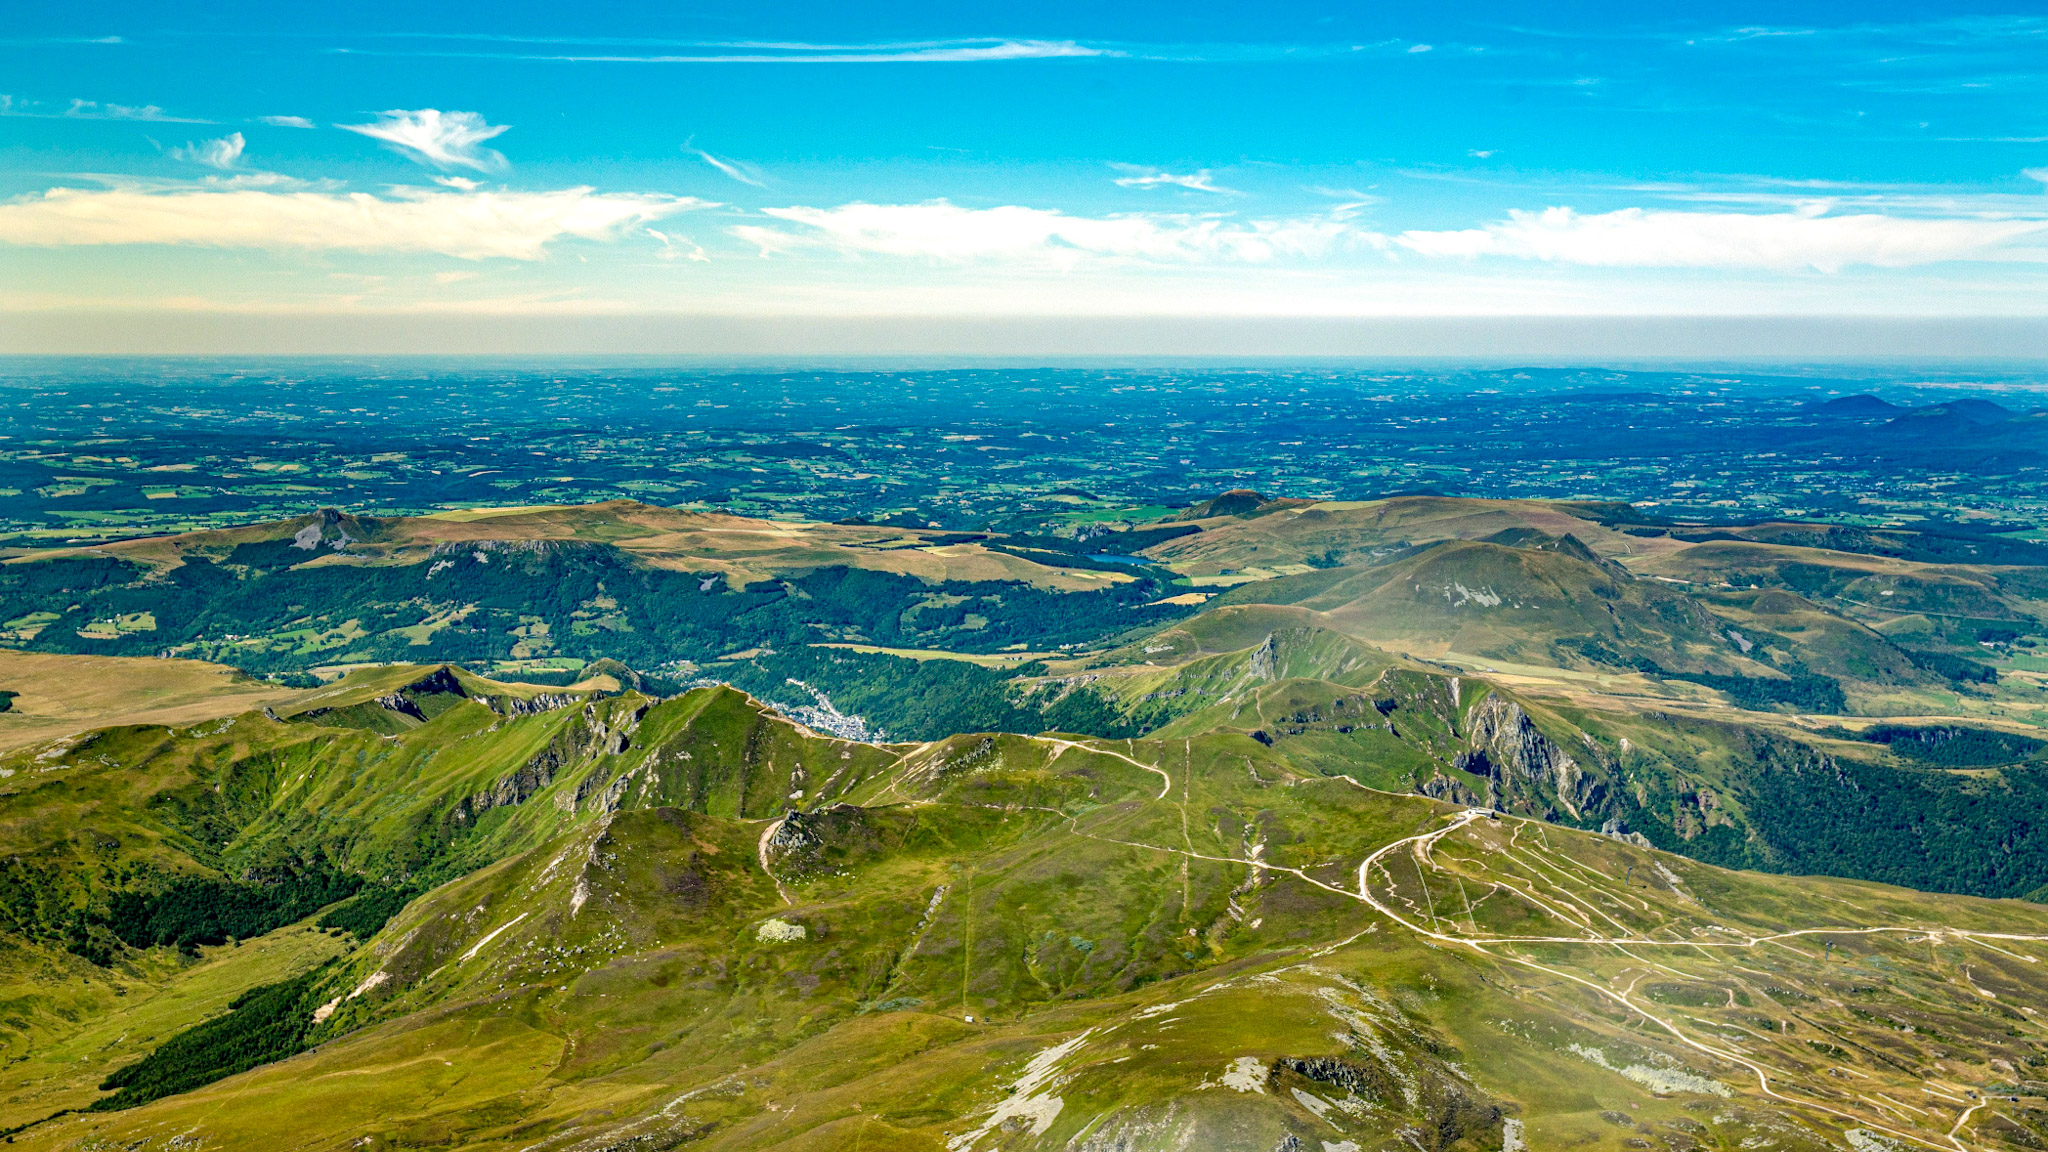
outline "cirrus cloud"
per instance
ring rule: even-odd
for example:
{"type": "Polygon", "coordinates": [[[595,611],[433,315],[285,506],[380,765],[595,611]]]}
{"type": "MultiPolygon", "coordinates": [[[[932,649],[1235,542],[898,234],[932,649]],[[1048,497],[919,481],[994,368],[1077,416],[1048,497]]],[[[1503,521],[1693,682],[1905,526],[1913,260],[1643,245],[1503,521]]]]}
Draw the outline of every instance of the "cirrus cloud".
{"type": "Polygon", "coordinates": [[[644,45],[649,41],[606,39],[544,39],[455,37],[435,37],[459,42],[481,40],[490,47],[482,50],[437,48],[397,50],[342,48],[335,51],[349,54],[495,58],[584,63],[693,64],[739,63],[744,64],[980,63],[1028,60],[1125,56],[1127,52],[1114,47],[1064,41],[988,38],[872,43],[809,43],[770,41],[672,41],[683,52],[641,53],[574,50],[573,45],[616,47],[644,45]],[[508,51],[499,46],[509,44],[527,46],[508,51]]]}
{"type": "Polygon", "coordinates": [[[1150,188],[1164,186],[1174,186],[1190,190],[1227,195],[1236,195],[1233,190],[1215,185],[1210,172],[1206,169],[1190,174],[1176,174],[1160,170],[1126,165],[1112,165],[1127,174],[1114,179],[1115,185],[1131,188],[1150,188]]]}
{"type": "Polygon", "coordinates": [[[492,192],[407,189],[385,198],[361,193],[198,188],[81,190],[62,187],[0,203],[0,243],[24,246],[172,245],[283,250],[343,250],[367,252],[434,253],[466,259],[538,260],[550,243],[569,238],[596,241],[616,240],[649,223],[711,203],[688,197],[599,193],[588,187],[539,192],[492,192]]]}
{"type": "Polygon", "coordinates": [[[1507,219],[1464,230],[1409,230],[1390,238],[1393,245],[1428,257],[1503,257],[1586,266],[1839,271],[1850,266],[1901,268],[1964,260],[2048,259],[2048,250],[2037,243],[2048,231],[2048,220],[1971,217],[1926,218],[1869,213],[1827,215],[1822,205],[1787,212],[1757,213],[1626,209],[1584,215],[1568,207],[1509,212],[1507,219]]]}
{"type": "Polygon", "coordinates": [[[479,113],[463,111],[444,112],[431,108],[416,110],[390,110],[380,113],[378,122],[359,125],[337,125],[343,129],[382,141],[416,161],[444,169],[465,167],[484,172],[497,172],[509,167],[504,155],[481,145],[510,129],[508,125],[489,125],[479,113]]]}

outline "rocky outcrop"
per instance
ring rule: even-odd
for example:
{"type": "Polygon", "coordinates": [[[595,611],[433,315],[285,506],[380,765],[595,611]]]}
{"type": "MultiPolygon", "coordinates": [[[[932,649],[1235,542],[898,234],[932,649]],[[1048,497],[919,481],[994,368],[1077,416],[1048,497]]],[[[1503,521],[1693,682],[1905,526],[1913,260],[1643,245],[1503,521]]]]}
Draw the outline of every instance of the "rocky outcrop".
{"type": "Polygon", "coordinates": [[[581,702],[582,696],[563,693],[540,693],[530,698],[504,697],[490,700],[494,710],[508,717],[528,716],[569,707],[581,702]]]}
{"type": "Polygon", "coordinates": [[[1494,804],[1518,800],[1529,802],[1524,807],[1540,807],[1552,800],[1577,821],[1605,795],[1605,785],[1585,772],[1577,761],[1543,734],[1520,705],[1491,692],[1469,711],[1465,724],[1471,751],[1460,754],[1455,766],[1488,779],[1494,804]]]}
{"type": "Polygon", "coordinates": [[[823,843],[811,826],[814,819],[797,810],[792,810],[780,821],[766,842],[766,846],[771,852],[780,853],[814,848],[823,843]]]}
{"type": "Polygon", "coordinates": [[[487,788],[471,795],[463,801],[457,813],[457,820],[473,819],[494,808],[519,804],[551,784],[561,764],[551,748],[487,788]]]}
{"type": "MultiPolygon", "coordinates": [[[[574,768],[599,757],[620,755],[632,746],[631,735],[648,709],[645,704],[614,720],[592,703],[586,703],[580,724],[573,722],[522,766],[462,801],[454,814],[457,822],[472,821],[494,808],[523,803],[574,768]]],[[[571,808],[605,786],[605,772],[601,769],[593,769],[574,791],[571,808]]],[[[615,809],[628,781],[624,776],[610,782],[605,809],[615,809]]]]}
{"type": "Polygon", "coordinates": [[[1263,642],[1253,651],[1248,660],[1246,670],[1248,678],[1257,683],[1270,683],[1279,679],[1278,668],[1279,659],[1275,634],[1269,632],[1263,642]]]}
{"type": "Polygon", "coordinates": [[[375,698],[374,703],[388,711],[404,715],[423,722],[426,718],[416,702],[404,692],[400,691],[375,698]]]}
{"type": "MultiPolygon", "coordinates": [[[[1434,772],[1430,778],[1418,785],[1416,790],[1421,794],[1436,799],[1468,806],[1482,805],[1482,798],[1465,784],[1445,776],[1440,772],[1434,772]]],[[[1492,800],[1488,799],[1484,803],[1490,804],[1492,800]]]]}
{"type": "Polygon", "coordinates": [[[405,686],[401,691],[411,695],[447,694],[466,697],[467,693],[460,680],[450,667],[443,665],[423,678],[405,686]]]}
{"type": "Polygon", "coordinates": [[[1600,830],[1601,834],[1642,848],[1654,848],[1653,844],[1642,833],[1630,830],[1625,822],[1617,817],[1610,817],[1603,824],[1600,830]]]}

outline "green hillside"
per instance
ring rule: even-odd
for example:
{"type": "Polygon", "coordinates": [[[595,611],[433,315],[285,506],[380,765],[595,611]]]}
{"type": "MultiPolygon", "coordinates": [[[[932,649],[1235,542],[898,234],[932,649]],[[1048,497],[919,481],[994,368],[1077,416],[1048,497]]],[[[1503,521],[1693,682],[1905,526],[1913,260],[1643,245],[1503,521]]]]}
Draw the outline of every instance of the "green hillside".
{"type": "Polygon", "coordinates": [[[1713,614],[1684,594],[1602,563],[1569,536],[1547,547],[1475,541],[1445,542],[1367,566],[1330,569],[1248,585],[1219,598],[1218,603],[1280,603],[1315,611],[1328,626],[1369,641],[1429,655],[1464,653],[1510,662],[1572,665],[1591,663],[1627,668],[1644,661],[1675,671],[1765,675],[1713,614]]]}
{"type": "MultiPolygon", "coordinates": [[[[158,899],[194,881],[271,891],[321,874],[358,888],[317,923],[379,885],[415,893],[369,938],[284,925],[235,943],[110,941],[98,964],[61,932],[10,932],[8,1062],[0,1068],[0,1119],[22,1147],[966,1149],[1729,1147],[1945,1146],[2032,1147],[2048,1129],[2030,1072],[2048,1058],[2048,1032],[2021,1008],[2044,991],[2031,953],[2048,944],[2048,909],[1845,882],[1734,873],[1587,832],[1371,788],[1299,767],[1287,744],[1226,730],[1120,742],[989,734],[887,748],[815,736],[720,688],[675,697],[548,695],[429,667],[362,675],[319,699],[182,730],[133,727],[11,755],[0,791],[8,851],[73,876],[67,905],[100,941],[123,893],[158,899]]],[[[1444,746],[1500,696],[1390,667],[1344,666],[1360,650],[1310,635],[1274,643],[1273,669],[1378,678],[1407,739],[1444,746]]]]}

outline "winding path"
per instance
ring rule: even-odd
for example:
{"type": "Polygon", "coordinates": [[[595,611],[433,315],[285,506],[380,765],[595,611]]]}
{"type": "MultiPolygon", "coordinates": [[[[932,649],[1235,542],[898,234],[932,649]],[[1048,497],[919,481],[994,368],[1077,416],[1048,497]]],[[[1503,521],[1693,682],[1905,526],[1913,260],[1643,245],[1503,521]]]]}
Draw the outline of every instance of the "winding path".
{"type": "MultiPolygon", "coordinates": [[[[1807,936],[1903,934],[1950,938],[2003,952],[1988,941],[2048,943],[2048,935],[1974,931],[1945,926],[1831,926],[1717,940],[1661,939],[1631,931],[1578,896],[1553,882],[1567,897],[1624,930],[1622,935],[1602,936],[1593,930],[1591,919],[1570,911],[1589,926],[1586,934],[1571,936],[1488,936],[1448,934],[1416,922],[1372,893],[1371,872],[1391,855],[1405,849],[1415,855],[1418,871],[1437,868],[1428,852],[1441,839],[1493,814],[1483,809],[1467,808],[1449,817],[1442,827],[1391,841],[1368,854],[1356,869],[1357,888],[1335,886],[1300,869],[1253,858],[1230,857],[1116,838],[1082,830],[1076,816],[1050,807],[1028,806],[1063,818],[1073,834],[1105,843],[1290,875],[1308,884],[1360,902],[1414,934],[1437,943],[1464,948],[1495,961],[1518,965],[1581,987],[1628,1010],[1692,1050],[1752,1073],[1762,1094],[1792,1106],[1818,1110],[1889,1137],[1945,1152],[1973,1152],[1961,1134],[1985,1100],[1968,1103],[1943,1139],[1894,1127],[1813,1099],[1785,1095],[1772,1086],[1772,1070],[1750,1058],[1687,1034],[1676,1024],[1631,999],[1627,990],[1617,991],[1597,981],[1514,954],[1511,946],[1533,944],[1612,947],[1652,967],[1662,967],[1626,951],[1630,948],[1750,949],[1807,936]]],[[[1160,776],[1164,784],[1155,799],[1163,801],[1170,795],[1174,778],[1163,768],[1090,743],[1041,736],[1030,738],[1054,748],[1054,759],[1071,749],[1112,757],[1160,776]]],[[[1509,884],[1507,888],[1547,908],[1551,903],[1533,894],[1509,884]]],[[[1564,870],[1531,856],[1528,863],[1545,865],[1569,880],[1564,870]]],[[[1341,776],[1326,779],[1341,780],[1367,791],[1382,791],[1341,776]]],[[[761,851],[765,871],[767,842],[773,825],[762,834],[761,851]]],[[[2038,957],[2018,956],[2031,963],[2038,957]]]]}
{"type": "Polygon", "coordinates": [[[1162,788],[1155,799],[1164,801],[1170,793],[1172,785],[1172,776],[1158,765],[1145,763],[1128,755],[1081,742],[1041,736],[1033,736],[1032,740],[1050,745],[1056,749],[1055,758],[1069,749],[1078,748],[1085,752],[1112,757],[1160,776],[1163,782],[1162,788]]]}
{"type": "MultiPolygon", "coordinates": [[[[1811,928],[1750,937],[1737,941],[1678,941],[1639,936],[1528,936],[1478,937],[1449,935],[1415,923],[1372,894],[1369,875],[1371,868],[1390,853],[1407,846],[1417,857],[1419,875],[1428,850],[1439,839],[1489,815],[1485,810],[1467,809],[1453,816],[1444,827],[1391,842],[1366,857],[1359,867],[1356,897],[1409,931],[1438,942],[1466,947],[1492,959],[1518,964],[1579,985],[1622,1006],[1665,1031],[1681,1043],[1708,1056],[1746,1069],[1757,1077],[1759,1089],[1769,1097],[1792,1105],[1818,1109],[1896,1138],[1939,1149],[1943,1146],[1923,1135],[1899,1130],[1815,1100],[1785,1096],[1772,1087],[1767,1068],[1741,1054],[1699,1041],[1622,993],[1586,978],[1509,953],[1490,951],[1487,946],[1533,943],[1627,947],[1750,948],[1799,936],[1898,933],[1936,934],[1979,943],[1985,940],[2048,941],[2048,935],[1974,932],[1945,926],[1941,928],[1890,926],[1811,928]]],[[[1981,1100],[1965,1108],[1945,1138],[1959,1152],[1970,1152],[1959,1136],[1973,1113],[1984,1105],[1981,1100]]]]}
{"type": "Polygon", "coordinates": [[[1868,935],[1894,933],[1944,936],[1989,947],[1988,940],[2048,942],[2048,935],[1982,932],[1943,927],[1870,926],[1809,928],[1721,941],[1669,940],[1633,934],[1617,936],[1464,936],[1447,934],[1419,924],[1372,894],[1369,878],[1371,869],[1390,854],[1406,848],[1417,855],[1419,868],[1427,863],[1426,851],[1443,837],[1489,816],[1485,810],[1467,809],[1451,817],[1443,827],[1392,841],[1371,853],[1359,864],[1357,890],[1333,886],[1296,868],[1254,859],[1231,858],[1104,836],[1081,830],[1074,815],[1046,808],[1065,818],[1074,834],[1102,842],[1288,874],[1314,886],[1358,900],[1405,929],[1434,942],[1466,948],[1495,961],[1516,964],[1574,984],[1617,1004],[1667,1033],[1679,1043],[1712,1058],[1750,1071],[1763,1095],[1793,1106],[1819,1110],[1886,1136],[1946,1152],[1973,1152],[1959,1135],[1984,1101],[1967,1105],[1945,1137],[1947,1143],[1913,1131],[1899,1129],[1813,1099],[1785,1095],[1771,1085],[1771,1070],[1746,1056],[1699,1040],[1627,996],[1594,980],[1498,949],[1520,943],[1612,947],[1625,952],[1628,947],[1677,947],[1707,949],[1746,949],[1808,935],[1868,935]]]}

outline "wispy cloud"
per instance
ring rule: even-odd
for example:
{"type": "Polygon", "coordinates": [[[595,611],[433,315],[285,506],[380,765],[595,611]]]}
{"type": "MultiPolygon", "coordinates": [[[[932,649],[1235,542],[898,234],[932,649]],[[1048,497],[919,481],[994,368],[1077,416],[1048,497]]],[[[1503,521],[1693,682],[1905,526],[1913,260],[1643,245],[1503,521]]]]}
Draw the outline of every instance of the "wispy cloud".
{"type": "Polygon", "coordinates": [[[479,113],[462,111],[444,112],[432,108],[416,110],[391,110],[380,113],[378,122],[359,125],[339,125],[342,129],[383,141],[404,154],[424,164],[442,168],[464,167],[483,172],[500,172],[509,166],[502,154],[481,145],[508,130],[508,125],[489,125],[479,113]]]}
{"type": "Polygon", "coordinates": [[[1113,181],[1119,186],[1133,188],[1150,188],[1164,186],[1174,186],[1191,190],[1224,195],[1236,195],[1234,190],[1215,185],[1210,172],[1206,169],[1190,174],[1176,174],[1159,170],[1119,164],[1112,166],[1126,173],[1113,181]]]}
{"type": "Polygon", "coordinates": [[[1852,266],[1901,268],[1965,260],[2048,260],[2048,219],[1913,218],[1879,214],[1825,215],[1816,210],[1764,213],[1660,211],[1632,208],[1590,215],[1559,207],[1536,211],[1512,211],[1506,219],[1466,230],[1409,230],[1391,238],[1397,247],[1430,257],[1502,257],[1586,266],[1837,271],[1852,266]]]}
{"type": "Polygon", "coordinates": [[[25,246],[178,245],[235,248],[437,253],[467,259],[538,260],[551,243],[570,238],[601,242],[618,240],[664,218],[712,204],[690,197],[598,193],[587,186],[546,192],[484,192],[411,189],[390,196],[187,187],[179,189],[116,188],[101,190],[58,188],[0,204],[0,243],[25,246]]]}
{"type": "Polygon", "coordinates": [[[726,176],[738,182],[759,188],[767,187],[764,176],[757,166],[743,161],[721,158],[707,151],[684,145],[687,149],[726,176]]]}
{"type": "Polygon", "coordinates": [[[1327,211],[1333,219],[1346,220],[1356,216],[1365,209],[1383,203],[1383,198],[1373,193],[1349,187],[1337,188],[1318,185],[1304,186],[1304,191],[1336,201],[1327,211]]]}
{"type": "Polygon", "coordinates": [[[1481,50],[1476,47],[1422,44],[1404,40],[1357,42],[1224,42],[1180,44],[990,37],[848,43],[735,40],[661,40],[628,38],[526,37],[418,33],[375,37],[370,43],[339,46],[329,51],[359,55],[508,59],[592,63],[693,64],[739,63],[744,64],[978,63],[1070,59],[1119,59],[1197,63],[1394,57],[1433,53],[1469,55],[1481,50]],[[377,42],[412,41],[416,46],[382,47],[377,42]]]}
{"type": "Polygon", "coordinates": [[[63,45],[120,45],[127,42],[117,35],[99,37],[60,37],[0,38],[0,45],[12,46],[63,45]]]}
{"type": "MultiPolygon", "coordinates": [[[[346,54],[450,56],[491,56],[568,62],[669,64],[724,63],[760,64],[767,63],[977,63],[1043,59],[1124,56],[1120,49],[1071,41],[978,38],[968,39],[865,44],[821,44],[778,42],[680,42],[685,51],[643,53],[576,51],[574,46],[593,41],[526,41],[535,44],[564,45],[562,51],[421,49],[386,52],[373,49],[341,48],[334,50],[346,54]]],[[[453,41],[477,41],[489,38],[449,37],[453,41]]]]}
{"type": "Polygon", "coordinates": [[[1344,222],[1323,216],[1239,221],[1219,216],[1142,214],[1089,217],[1021,206],[973,209],[938,200],[915,204],[848,204],[832,208],[794,207],[765,209],[765,215],[785,223],[778,227],[742,225],[732,233],[758,246],[764,256],[819,248],[849,255],[874,254],[952,263],[991,260],[1066,266],[1097,258],[1173,263],[1210,260],[1261,262],[1285,256],[1318,256],[1360,234],[1344,222]]]}
{"type": "Polygon", "coordinates": [[[39,118],[61,118],[95,120],[116,120],[200,124],[215,123],[209,120],[169,115],[162,107],[154,105],[129,105],[72,99],[60,110],[53,110],[41,101],[17,96],[0,94],[0,116],[39,118]]]}
{"type": "Polygon", "coordinates": [[[259,122],[270,126],[312,129],[317,126],[309,119],[304,117],[292,115],[271,115],[258,117],[259,122]]]}
{"type": "Polygon", "coordinates": [[[127,105],[116,103],[105,103],[74,98],[62,115],[67,117],[81,119],[126,120],[161,122],[192,123],[212,123],[206,120],[172,116],[156,105],[127,105]]]}
{"type": "Polygon", "coordinates": [[[199,163],[222,170],[231,170],[237,166],[245,150],[245,139],[239,131],[224,137],[170,149],[170,155],[175,158],[199,163]]]}

